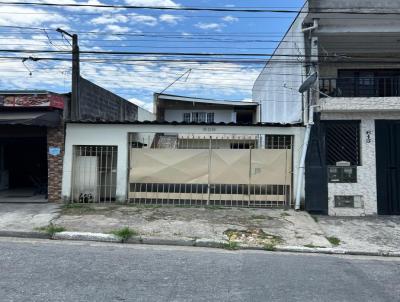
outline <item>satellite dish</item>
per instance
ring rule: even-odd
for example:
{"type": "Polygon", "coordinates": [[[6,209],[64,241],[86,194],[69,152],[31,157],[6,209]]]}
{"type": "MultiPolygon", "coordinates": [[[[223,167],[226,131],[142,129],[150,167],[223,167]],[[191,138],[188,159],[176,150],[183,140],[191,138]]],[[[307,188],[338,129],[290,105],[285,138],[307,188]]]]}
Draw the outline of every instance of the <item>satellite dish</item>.
{"type": "Polygon", "coordinates": [[[317,80],[318,79],[318,75],[316,71],[315,73],[309,76],[300,87],[299,90],[300,93],[303,93],[309,90],[314,84],[317,80]]]}

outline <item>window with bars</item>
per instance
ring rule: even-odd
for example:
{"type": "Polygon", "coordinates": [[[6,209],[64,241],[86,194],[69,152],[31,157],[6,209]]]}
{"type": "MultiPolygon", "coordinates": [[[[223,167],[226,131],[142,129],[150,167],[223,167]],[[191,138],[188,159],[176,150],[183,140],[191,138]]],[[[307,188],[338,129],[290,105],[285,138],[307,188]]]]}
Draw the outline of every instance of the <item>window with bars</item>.
{"type": "Polygon", "coordinates": [[[357,166],[361,165],[360,146],[360,121],[324,121],[325,129],[326,160],[326,164],[334,166],[339,162],[349,162],[353,166],[357,166]]]}
{"type": "Polygon", "coordinates": [[[213,112],[211,113],[207,113],[207,123],[214,123],[214,118],[215,114],[213,112]]]}
{"type": "Polygon", "coordinates": [[[292,148],[293,136],[289,135],[266,135],[266,139],[265,146],[266,149],[290,149],[292,148]]]}
{"type": "Polygon", "coordinates": [[[199,112],[193,112],[191,113],[184,113],[183,116],[183,121],[187,123],[193,122],[196,123],[214,123],[214,118],[215,114],[212,112],[213,113],[199,112]]]}
{"type": "Polygon", "coordinates": [[[183,116],[183,121],[187,123],[190,123],[191,121],[191,114],[189,113],[184,113],[183,116]]]}

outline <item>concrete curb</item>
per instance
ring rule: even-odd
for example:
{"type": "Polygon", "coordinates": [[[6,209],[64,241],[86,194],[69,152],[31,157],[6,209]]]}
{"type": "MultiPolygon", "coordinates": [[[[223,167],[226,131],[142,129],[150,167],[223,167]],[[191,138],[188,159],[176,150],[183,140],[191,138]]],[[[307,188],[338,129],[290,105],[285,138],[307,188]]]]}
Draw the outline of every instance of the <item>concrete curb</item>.
{"type": "Polygon", "coordinates": [[[82,232],[69,232],[65,232],[55,233],[52,237],[52,239],[57,240],[68,240],[87,241],[108,242],[118,243],[122,243],[122,240],[116,236],[111,234],[98,233],[82,232]]]}
{"type": "Polygon", "coordinates": [[[43,232],[35,231],[28,231],[30,232],[24,231],[0,231],[0,237],[8,237],[25,238],[44,239],[51,239],[51,235],[43,232]]]}
{"type": "MultiPolygon", "coordinates": [[[[56,233],[52,236],[46,233],[40,232],[3,231],[0,231],[0,237],[32,238],[37,239],[69,240],[78,241],[89,241],[113,243],[138,244],[157,245],[182,246],[191,246],[211,248],[224,248],[230,243],[226,240],[216,240],[204,238],[197,239],[187,238],[163,238],[143,236],[138,236],[132,237],[125,241],[114,235],[101,233],[79,232],[64,232],[56,233]]],[[[369,256],[392,257],[400,257],[400,251],[366,251],[337,248],[314,248],[298,246],[276,246],[272,251],[295,253],[329,254],[332,255],[348,255],[369,256]]],[[[240,245],[239,243],[238,250],[258,250],[267,251],[262,247],[256,246],[240,245]]]]}

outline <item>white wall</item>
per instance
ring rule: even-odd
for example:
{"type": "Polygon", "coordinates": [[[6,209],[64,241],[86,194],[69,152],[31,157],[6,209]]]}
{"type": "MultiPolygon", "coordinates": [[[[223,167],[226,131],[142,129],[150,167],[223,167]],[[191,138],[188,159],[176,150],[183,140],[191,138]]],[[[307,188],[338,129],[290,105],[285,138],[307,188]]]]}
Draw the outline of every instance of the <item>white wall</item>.
{"type": "Polygon", "coordinates": [[[297,123],[302,121],[302,114],[303,100],[302,95],[298,91],[305,78],[305,70],[302,63],[305,53],[305,45],[304,36],[302,33],[302,23],[304,19],[303,14],[297,18],[276,50],[274,55],[264,68],[255,83],[253,89],[252,97],[253,101],[261,103],[262,122],[283,123],[297,123]]]}
{"type": "Polygon", "coordinates": [[[117,182],[116,195],[118,201],[125,201],[127,196],[128,174],[129,170],[128,163],[128,133],[142,132],[145,133],[173,133],[210,135],[221,134],[249,135],[256,134],[294,135],[293,176],[293,190],[295,193],[296,187],[297,173],[304,133],[304,127],[271,127],[249,126],[210,126],[188,125],[184,127],[177,125],[140,125],[118,124],[66,124],[66,131],[65,154],[64,158],[62,195],[65,200],[69,200],[71,190],[73,151],[73,145],[111,145],[118,146],[117,173],[117,182]]]}
{"type": "Polygon", "coordinates": [[[223,122],[228,123],[237,121],[233,118],[233,113],[234,113],[233,109],[229,110],[223,110],[193,109],[166,109],[165,112],[165,121],[172,122],[176,121],[177,122],[182,122],[183,120],[183,113],[198,112],[215,113],[214,116],[214,122],[217,123],[223,122]]]}
{"type": "Polygon", "coordinates": [[[154,121],[155,119],[155,114],[145,109],[138,106],[138,120],[141,121],[154,121]]]}

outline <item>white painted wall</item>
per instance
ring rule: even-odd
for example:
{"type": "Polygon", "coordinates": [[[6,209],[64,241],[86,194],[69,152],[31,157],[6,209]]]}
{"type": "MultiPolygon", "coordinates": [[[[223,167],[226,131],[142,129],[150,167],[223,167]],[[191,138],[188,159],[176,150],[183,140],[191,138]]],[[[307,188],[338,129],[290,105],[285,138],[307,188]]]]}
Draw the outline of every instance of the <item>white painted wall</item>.
{"type": "Polygon", "coordinates": [[[154,121],[155,119],[155,115],[151,112],[143,108],[138,106],[138,120],[141,121],[154,121]]]}
{"type": "Polygon", "coordinates": [[[236,122],[236,120],[233,109],[229,110],[221,110],[193,109],[166,109],[165,112],[165,121],[172,122],[182,122],[183,120],[183,114],[186,113],[195,112],[199,112],[214,113],[214,121],[215,123],[226,122],[224,123],[236,122]]]}
{"type": "Polygon", "coordinates": [[[304,127],[271,127],[249,126],[210,126],[188,125],[183,127],[178,125],[140,125],[118,124],[66,124],[66,130],[65,153],[64,159],[62,195],[65,200],[70,200],[72,175],[73,157],[73,145],[109,145],[118,146],[117,173],[117,182],[116,195],[118,201],[125,201],[127,196],[128,174],[129,170],[128,163],[128,133],[142,132],[143,133],[171,133],[211,135],[222,134],[249,135],[257,134],[290,135],[294,135],[293,176],[293,189],[295,193],[296,187],[297,173],[304,133],[304,127]]]}
{"type": "Polygon", "coordinates": [[[322,120],[361,120],[361,166],[358,167],[357,183],[328,183],[328,209],[329,215],[346,216],[352,216],[377,215],[377,190],[376,167],[375,129],[375,120],[380,119],[400,119],[400,113],[358,112],[360,113],[341,112],[343,113],[322,113],[322,120]],[[364,208],[353,209],[351,208],[334,208],[334,195],[357,195],[362,196],[362,200],[364,204],[364,208]],[[367,143],[366,134],[367,131],[371,131],[370,137],[371,141],[367,143]]]}
{"type": "MultiPolygon", "coordinates": [[[[302,63],[305,53],[305,45],[304,36],[302,33],[302,24],[305,14],[301,14],[294,22],[273,55],[271,59],[266,65],[259,76],[254,85],[252,95],[253,101],[257,102],[261,104],[261,110],[262,122],[283,123],[297,123],[302,121],[302,116],[303,100],[302,95],[298,91],[305,78],[305,70],[302,63]]],[[[308,9],[306,4],[304,10],[308,9]]]]}

